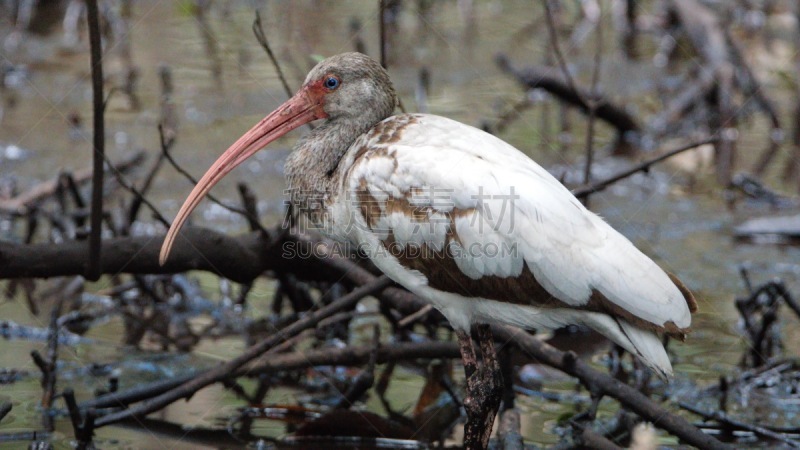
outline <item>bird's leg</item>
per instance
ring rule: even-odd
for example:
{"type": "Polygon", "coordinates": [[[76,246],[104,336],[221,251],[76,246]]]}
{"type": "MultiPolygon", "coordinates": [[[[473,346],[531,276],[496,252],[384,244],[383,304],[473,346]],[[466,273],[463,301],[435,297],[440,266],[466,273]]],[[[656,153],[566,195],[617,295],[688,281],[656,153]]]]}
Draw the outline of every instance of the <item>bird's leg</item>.
{"type": "Polygon", "coordinates": [[[469,381],[477,369],[477,361],[471,337],[469,333],[462,330],[456,330],[456,334],[458,341],[463,364],[468,385],[469,387],[469,381]]]}
{"type": "Polygon", "coordinates": [[[464,363],[467,385],[467,395],[464,402],[467,419],[464,430],[464,447],[469,450],[476,449],[485,449],[488,445],[495,417],[499,407],[502,395],[502,377],[494,348],[492,333],[488,325],[477,325],[476,332],[483,359],[482,367],[478,367],[474,349],[470,336],[465,332],[457,330],[457,334],[464,363]]]}
{"type": "Polygon", "coordinates": [[[480,389],[482,389],[483,407],[487,410],[488,418],[486,444],[496,415],[499,409],[503,394],[503,379],[502,370],[499,363],[497,353],[494,346],[494,340],[491,328],[488,324],[479,324],[476,328],[477,335],[483,359],[483,366],[481,372],[480,389]]]}
{"type": "MultiPolygon", "coordinates": [[[[500,401],[503,385],[502,373],[500,365],[498,361],[498,356],[494,346],[494,340],[491,328],[488,324],[479,324],[476,328],[478,339],[481,349],[483,360],[485,375],[487,379],[484,383],[489,383],[491,387],[489,392],[498,406],[500,401]]],[[[494,409],[496,414],[497,408],[494,409]]]]}

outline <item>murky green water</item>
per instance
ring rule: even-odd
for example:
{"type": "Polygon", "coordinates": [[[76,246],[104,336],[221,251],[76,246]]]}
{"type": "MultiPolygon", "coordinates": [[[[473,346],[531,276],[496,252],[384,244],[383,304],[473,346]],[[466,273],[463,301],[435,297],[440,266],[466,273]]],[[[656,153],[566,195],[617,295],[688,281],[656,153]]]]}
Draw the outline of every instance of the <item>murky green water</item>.
{"type": "MultiPolygon", "coordinates": [[[[142,148],[153,158],[158,154],[159,83],[158,68],[163,63],[171,67],[175,86],[174,100],[180,124],[173,156],[189,171],[199,176],[236,137],[286,98],[268,59],[251,34],[254,2],[221,2],[210,10],[207,23],[216,40],[221,77],[213,77],[213,59],[206,54],[201,28],[188,10],[189,2],[135,1],[131,31],[133,60],[140,73],[138,93],[142,110],[130,111],[123,96],[112,97],[106,118],[108,152],[114,160],[142,148]]],[[[684,345],[672,345],[678,377],[708,382],[733,370],[746,343],[736,330],[737,314],[731,300],[745,291],[737,272],[740,264],[749,265],[755,283],[779,275],[795,293],[800,291],[800,248],[735,244],[731,237],[732,227],[751,215],[770,213],[765,208],[744,203],[733,213],[726,208],[721,191],[710,182],[702,182],[698,193],[687,195],[671,184],[686,177],[677,169],[664,164],[648,176],[638,176],[592,198],[592,208],[694,290],[701,303],[692,335],[684,345]]],[[[456,2],[441,2],[422,20],[409,4],[400,17],[398,35],[391,48],[390,71],[407,110],[416,111],[415,92],[417,73],[423,65],[432,72],[429,111],[472,124],[495,120],[501,111],[522,96],[517,86],[492,65],[493,54],[501,49],[516,61],[542,62],[545,37],[540,11],[524,1],[475,2],[476,22],[470,27],[456,2]],[[524,29],[534,22],[533,33],[524,29]]],[[[0,94],[4,102],[0,138],[0,178],[15,176],[22,191],[62,169],[77,169],[91,164],[91,94],[86,43],[65,49],[60,31],[47,35],[29,35],[16,49],[9,46],[10,24],[0,19],[1,61],[21,69],[14,85],[0,94]],[[84,125],[80,133],[70,129],[69,120],[77,114],[84,125]],[[22,148],[22,158],[15,158],[10,146],[22,148]]],[[[370,54],[378,55],[377,2],[335,2],[271,2],[262,11],[265,29],[294,89],[317,56],[353,50],[351,18],[358,18],[363,26],[362,35],[370,54]]],[[[119,347],[120,324],[112,321],[87,335],[94,342],[61,349],[61,360],[75,370],[91,362],[104,362],[123,373],[121,389],[144,378],[159,378],[215,363],[242,348],[239,338],[203,343],[193,355],[131,368],[131,361],[142,361],[141,355],[119,347]]],[[[29,352],[45,348],[42,342],[0,341],[0,367],[27,370],[32,376],[0,389],[0,401],[12,401],[15,410],[0,423],[0,433],[41,429],[37,405],[41,392],[29,352]]],[[[236,203],[235,182],[248,182],[257,192],[266,224],[276,221],[282,208],[282,162],[295,139],[297,132],[255,157],[214,189],[219,197],[236,203]]],[[[581,126],[575,128],[574,150],[562,154],[556,144],[542,143],[556,135],[541,131],[543,109],[535,106],[500,136],[559,173],[581,170],[583,140],[581,126]]],[[[179,402],[156,416],[198,426],[213,426],[241,403],[225,390],[211,386],[187,403],[179,402]]],[[[103,448],[198,448],[196,444],[125,427],[106,427],[96,433],[103,448]]],[[[555,442],[555,435],[543,435],[569,407],[521,397],[524,436],[538,442],[555,442]]],[[[164,168],[149,196],[167,216],[172,216],[192,186],[170,168],[164,168]]],[[[617,53],[605,55],[601,83],[608,91],[632,96],[649,87],[649,79],[620,81],[619,73],[634,69],[617,53]]],[[[233,232],[244,228],[242,221],[205,202],[193,220],[233,232]]],[[[0,303],[0,318],[45,327],[47,314],[35,317],[28,313],[22,297],[0,303]]],[[[741,158],[752,160],[765,143],[765,124],[758,122],[742,130],[741,158]]],[[[415,374],[403,373],[392,387],[399,407],[423,382],[415,374]]],[[[78,398],[87,398],[104,378],[79,373],[65,380],[83,390],[78,398]]],[[[103,63],[111,86],[120,75],[121,62],[116,48],[107,48],[103,63]]],[[[799,322],[785,313],[785,335],[789,354],[800,348],[799,322]]],[[[67,419],[57,419],[55,447],[69,448],[72,431],[67,419]]],[[[251,305],[265,307],[271,296],[269,283],[261,283],[251,295],[251,305]]],[[[626,167],[626,161],[598,162],[597,179],[626,167]]],[[[580,50],[569,56],[588,78],[588,50],[580,50]]],[[[293,403],[295,392],[283,389],[269,398],[276,403],[293,403]]],[[[610,131],[599,128],[598,145],[611,141],[610,131]]],[[[204,276],[204,287],[216,294],[215,280],[204,276]]],[[[280,437],[281,426],[267,426],[263,432],[280,437]]],[[[555,108],[549,107],[552,127],[557,123],[555,108]]]]}

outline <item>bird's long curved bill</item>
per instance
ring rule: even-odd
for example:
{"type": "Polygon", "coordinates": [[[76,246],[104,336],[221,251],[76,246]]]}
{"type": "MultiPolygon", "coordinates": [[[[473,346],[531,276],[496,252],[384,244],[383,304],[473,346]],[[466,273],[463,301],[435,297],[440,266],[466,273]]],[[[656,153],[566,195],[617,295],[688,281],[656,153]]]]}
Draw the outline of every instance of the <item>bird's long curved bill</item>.
{"type": "Polygon", "coordinates": [[[159,258],[159,262],[162,266],[167,260],[178,233],[189,215],[216,183],[232,170],[262,148],[288,132],[311,121],[326,117],[320,105],[312,101],[305,88],[272,112],[243,135],[220,156],[202,177],[184,202],[170,228],[162,245],[159,258]]]}

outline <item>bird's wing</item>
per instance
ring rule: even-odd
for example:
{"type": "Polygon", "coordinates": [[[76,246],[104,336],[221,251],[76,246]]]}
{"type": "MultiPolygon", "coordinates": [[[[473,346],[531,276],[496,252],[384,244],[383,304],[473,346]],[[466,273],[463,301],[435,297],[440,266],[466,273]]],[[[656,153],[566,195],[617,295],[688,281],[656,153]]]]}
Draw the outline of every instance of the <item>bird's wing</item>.
{"type": "Polygon", "coordinates": [[[467,297],[479,297],[530,306],[583,309],[618,317],[644,329],[682,335],[690,325],[694,301],[688,290],[597,216],[588,210],[559,182],[535,162],[502,140],[469,126],[442,117],[425,115],[400,115],[385,120],[351,147],[344,159],[348,171],[342,177],[342,188],[351,194],[348,212],[351,228],[366,227],[371,236],[377,235],[384,250],[404,267],[422,274],[429,287],[467,297]]]}

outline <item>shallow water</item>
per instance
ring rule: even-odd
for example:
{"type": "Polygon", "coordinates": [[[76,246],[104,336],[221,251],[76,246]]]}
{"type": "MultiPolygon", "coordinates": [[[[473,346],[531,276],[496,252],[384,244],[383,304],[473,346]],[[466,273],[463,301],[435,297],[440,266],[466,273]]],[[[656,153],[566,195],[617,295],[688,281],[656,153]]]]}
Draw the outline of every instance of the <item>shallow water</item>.
{"type": "MultiPolygon", "coordinates": [[[[221,76],[214,77],[214,59],[206,53],[201,28],[187,8],[190,2],[136,1],[131,28],[133,60],[140,73],[138,93],[142,107],[140,111],[129,110],[124,94],[112,96],[106,117],[107,150],[113,161],[136,149],[146,149],[152,161],[158,153],[159,84],[158,67],[163,63],[171,67],[175,86],[173,100],[179,120],[178,139],[172,153],[183,167],[199,176],[233,140],[286,98],[272,67],[250,32],[254,3],[261,7],[265,31],[294,89],[317,57],[354,49],[350,18],[359,18],[368,52],[377,56],[377,2],[248,2],[226,2],[210,9],[206,27],[215,37],[221,76]]],[[[791,291],[800,292],[800,248],[735,243],[731,229],[748,217],[772,213],[763,206],[742,201],[732,212],[709,176],[702,177],[695,193],[685,193],[686,174],[665,163],[647,175],[640,174],[592,197],[590,206],[665,268],[678,275],[696,293],[701,305],[689,341],[671,346],[679,379],[708,383],[733,372],[746,343],[739,334],[733,298],[746,292],[737,271],[746,264],[755,283],[781,276],[791,291]]],[[[432,72],[428,111],[475,125],[496,119],[500,113],[524,94],[492,65],[495,51],[505,50],[514,61],[543,62],[544,24],[528,2],[475,2],[476,25],[470,26],[457,2],[437,3],[430,16],[418,16],[410,4],[399,17],[399,32],[391,47],[390,71],[407,111],[417,110],[415,95],[417,73],[423,65],[432,72]],[[534,20],[535,35],[523,30],[534,20]]],[[[44,35],[29,35],[14,49],[10,23],[0,19],[3,63],[14,67],[6,76],[0,132],[0,179],[15,178],[21,192],[61,170],[76,170],[91,164],[91,95],[86,42],[67,48],[60,30],[44,35]],[[69,126],[73,117],[80,117],[80,129],[69,126]]],[[[172,361],[151,360],[118,345],[121,324],[113,321],[89,332],[93,343],[61,348],[61,360],[76,369],[90,362],[106,362],[121,374],[121,388],[142,379],[154,379],[208,366],[242,348],[240,338],[203,343],[192,355],[178,356],[172,361]]],[[[543,115],[550,114],[550,126],[557,126],[555,106],[532,108],[500,135],[568,181],[582,171],[583,133],[576,115],[572,148],[563,154],[553,132],[542,131],[543,115]]],[[[298,132],[264,150],[214,189],[219,197],[237,203],[235,184],[242,180],[256,189],[265,224],[278,221],[283,203],[282,163],[298,132]]],[[[41,427],[37,405],[41,392],[29,351],[45,348],[42,342],[4,341],[0,343],[0,367],[28,370],[31,375],[0,390],[0,401],[11,401],[15,409],[0,424],[1,432],[37,430],[41,427]]],[[[192,425],[214,427],[241,402],[226,390],[210,386],[187,403],[179,402],[156,416],[192,425]]],[[[642,74],[649,61],[628,63],[617,53],[605,55],[600,85],[623,101],[651,88],[652,80],[627,77],[626,73],[642,74]]],[[[535,442],[554,442],[558,437],[545,433],[572,407],[521,396],[524,435],[535,442]]],[[[97,432],[97,442],[104,448],[198,448],[196,444],[124,427],[106,427],[97,432]]],[[[149,196],[167,217],[172,217],[192,185],[165,166],[149,196]]],[[[244,229],[244,222],[206,201],[192,220],[233,232],[244,229]]],[[[741,159],[753,160],[765,143],[766,124],[757,121],[742,130],[741,159]]],[[[35,318],[28,313],[22,298],[0,303],[0,318],[45,327],[47,314],[35,318]]],[[[422,385],[420,377],[405,372],[392,384],[397,407],[422,385]]],[[[76,386],[79,399],[88,397],[103,378],[80,373],[63,379],[76,386]]],[[[799,321],[783,313],[786,348],[793,355],[800,346],[799,321]]],[[[103,62],[110,86],[119,80],[121,63],[117,48],[107,48],[103,62]]],[[[594,168],[596,180],[625,168],[629,161],[601,159],[594,168]]],[[[67,419],[59,418],[53,441],[57,448],[69,448],[72,431],[67,419]]],[[[251,305],[265,307],[271,297],[270,283],[260,283],[251,296],[251,305]]],[[[582,49],[569,56],[582,75],[590,72],[589,50],[582,49]]],[[[292,403],[296,394],[287,388],[269,396],[273,403],[292,403]]],[[[266,425],[258,431],[277,437],[285,432],[280,425],[266,425]]],[[[611,132],[599,125],[598,148],[612,140],[611,132]]],[[[212,296],[218,292],[213,277],[203,276],[202,284],[212,296]]],[[[556,383],[551,389],[570,392],[571,383],[556,383]]]]}

